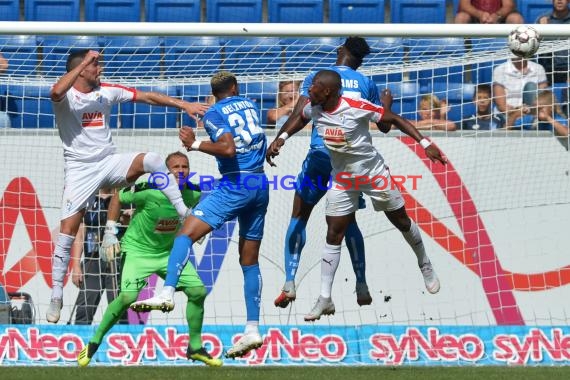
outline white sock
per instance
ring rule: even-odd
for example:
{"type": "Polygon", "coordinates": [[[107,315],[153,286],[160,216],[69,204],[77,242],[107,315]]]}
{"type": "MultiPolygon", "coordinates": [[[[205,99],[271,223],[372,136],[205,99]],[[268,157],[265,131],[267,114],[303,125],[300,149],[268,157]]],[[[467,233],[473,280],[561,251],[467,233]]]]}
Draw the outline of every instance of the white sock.
{"type": "Polygon", "coordinates": [[[165,297],[166,298],[173,299],[174,295],[176,289],[174,287],[170,286],[164,286],[164,287],[161,292],[160,295],[165,297]]]}
{"type": "Polygon", "coordinates": [[[340,260],[341,245],[335,245],[325,244],[325,248],[322,256],[321,265],[321,296],[326,298],[330,298],[332,290],[332,285],[334,281],[334,277],[339,264],[340,260]]]}
{"type": "Polygon", "coordinates": [[[246,324],[244,334],[255,333],[259,334],[259,331],[258,326],[259,322],[257,321],[247,321],[246,324]]]}
{"type": "Polygon", "coordinates": [[[65,276],[67,273],[71,248],[76,237],[60,233],[59,232],[52,258],[52,293],[51,298],[63,298],[63,284],[65,276]]]}
{"type": "Polygon", "coordinates": [[[429,262],[422,239],[419,229],[416,224],[412,220],[410,230],[406,232],[402,232],[405,239],[411,247],[415,254],[417,258],[418,264],[420,267],[425,264],[429,262]]]}
{"type": "Polygon", "coordinates": [[[177,177],[169,173],[164,161],[157,153],[151,152],[145,154],[143,161],[143,168],[145,172],[150,173],[158,172],[168,174],[168,182],[165,188],[160,189],[169,200],[175,208],[180,217],[184,217],[188,211],[188,207],[185,205],[180,191],[177,177]]]}

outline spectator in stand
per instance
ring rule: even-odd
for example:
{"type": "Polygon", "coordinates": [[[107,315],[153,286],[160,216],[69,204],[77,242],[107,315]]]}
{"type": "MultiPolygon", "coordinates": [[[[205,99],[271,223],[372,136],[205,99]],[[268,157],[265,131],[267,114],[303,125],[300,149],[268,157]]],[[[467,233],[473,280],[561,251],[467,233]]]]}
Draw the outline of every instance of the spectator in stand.
{"type": "Polygon", "coordinates": [[[456,126],[454,122],[446,120],[447,110],[447,103],[441,100],[434,94],[423,95],[420,100],[418,114],[419,120],[411,123],[419,130],[442,130],[451,131],[456,130],[456,126]]]}
{"type": "Polygon", "coordinates": [[[463,130],[492,130],[504,127],[504,120],[494,114],[493,115],[492,98],[492,90],[490,84],[479,84],[475,90],[476,113],[469,118],[463,120],[462,127],[463,130]]]}
{"type": "Polygon", "coordinates": [[[279,89],[277,97],[277,108],[271,109],[267,112],[267,123],[270,128],[276,128],[280,129],[291,114],[299,96],[299,91],[300,81],[283,81],[279,82],[279,89]]]}
{"type": "Polygon", "coordinates": [[[517,12],[516,5],[514,0],[460,0],[456,16],[455,17],[455,23],[462,24],[472,23],[489,24],[523,24],[524,20],[521,14],[517,12]]]}
{"type": "Polygon", "coordinates": [[[568,118],[563,112],[553,92],[549,90],[541,90],[538,94],[534,103],[527,114],[516,120],[514,127],[515,129],[552,131],[556,136],[569,137],[568,118]]]}
{"type": "MultiPolygon", "coordinates": [[[[3,99],[0,99],[0,128],[10,128],[11,124],[10,120],[6,111],[6,103],[7,103],[5,98],[1,98],[3,99]]],[[[8,68],[8,61],[3,57],[1,53],[0,54],[0,75],[2,75],[8,68]]]]}
{"type": "Polygon", "coordinates": [[[529,107],[533,105],[537,94],[538,90],[548,87],[548,83],[543,65],[522,58],[513,56],[507,61],[496,66],[493,71],[493,91],[495,103],[498,111],[502,113],[506,121],[506,128],[513,127],[516,120],[529,112],[529,107]]]}

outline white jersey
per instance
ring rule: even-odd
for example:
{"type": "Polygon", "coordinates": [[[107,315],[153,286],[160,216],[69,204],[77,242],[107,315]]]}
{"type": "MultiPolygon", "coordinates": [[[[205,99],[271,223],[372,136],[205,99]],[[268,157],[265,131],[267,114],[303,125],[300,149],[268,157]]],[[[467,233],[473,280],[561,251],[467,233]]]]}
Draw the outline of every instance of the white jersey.
{"type": "Polygon", "coordinates": [[[376,175],[384,172],[384,159],[372,144],[372,138],[369,131],[369,121],[376,123],[381,120],[384,112],[383,107],[374,104],[365,100],[357,100],[346,97],[341,97],[338,106],[331,112],[323,111],[321,106],[312,107],[309,101],[303,110],[303,116],[313,122],[319,134],[323,138],[324,144],[329,151],[331,159],[331,164],[335,173],[347,172],[356,175],[376,175]]]}
{"type": "Polygon", "coordinates": [[[109,125],[110,113],[113,104],[136,100],[136,90],[118,85],[103,84],[89,93],[83,93],[72,87],[60,101],[52,102],[56,121],[61,139],[63,144],[65,161],[96,162],[107,156],[116,152],[116,148],[112,141],[109,125]]]}

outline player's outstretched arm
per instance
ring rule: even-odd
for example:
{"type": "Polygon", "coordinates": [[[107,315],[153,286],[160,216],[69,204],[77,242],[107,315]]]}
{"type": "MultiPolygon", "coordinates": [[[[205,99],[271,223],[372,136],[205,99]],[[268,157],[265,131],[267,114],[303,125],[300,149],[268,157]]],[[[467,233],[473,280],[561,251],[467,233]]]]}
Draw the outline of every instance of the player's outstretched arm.
{"type": "Polygon", "coordinates": [[[196,119],[197,115],[203,115],[210,106],[208,103],[189,102],[179,99],[157,92],[153,92],[137,91],[137,95],[136,102],[142,102],[147,104],[178,108],[184,111],[191,117],[196,119]]]}
{"type": "Polygon", "coordinates": [[[306,121],[301,114],[308,101],[308,97],[304,96],[300,96],[291,114],[279,131],[274,140],[268,147],[266,154],[266,160],[272,167],[277,165],[273,162],[273,158],[279,155],[279,151],[284,144],[286,139],[304,128],[306,121]]]}
{"type": "Polygon", "coordinates": [[[55,83],[50,92],[50,97],[52,101],[57,102],[63,99],[65,95],[73,85],[84,69],[91,63],[99,58],[99,52],[90,50],[85,56],[82,62],[77,66],[70,71],[65,74],[55,83]]]}
{"type": "Polygon", "coordinates": [[[119,193],[115,192],[112,197],[107,210],[107,220],[104,234],[99,253],[101,258],[105,261],[110,262],[116,257],[120,255],[120,243],[117,237],[118,229],[117,224],[120,214],[121,207],[119,193]]]}
{"type": "Polygon", "coordinates": [[[234,140],[231,134],[227,132],[222,134],[215,142],[197,140],[193,128],[183,126],[179,132],[179,137],[184,147],[189,151],[196,151],[198,150],[216,157],[230,158],[236,156],[236,148],[234,140]]]}
{"type": "MultiPolygon", "coordinates": [[[[442,154],[440,150],[433,144],[429,141],[413,126],[409,120],[405,119],[389,110],[385,109],[382,119],[383,122],[393,124],[401,131],[413,138],[424,147],[427,156],[433,162],[437,161],[443,164],[447,164],[447,159],[442,154]]],[[[379,124],[377,128],[381,128],[379,124]]]]}

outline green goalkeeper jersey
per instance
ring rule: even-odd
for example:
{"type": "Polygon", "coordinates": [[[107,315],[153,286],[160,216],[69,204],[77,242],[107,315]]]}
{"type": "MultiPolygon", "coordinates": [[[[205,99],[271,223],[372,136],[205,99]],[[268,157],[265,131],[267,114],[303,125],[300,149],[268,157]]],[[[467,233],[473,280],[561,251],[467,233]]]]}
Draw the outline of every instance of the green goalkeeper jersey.
{"type": "MultiPolygon", "coordinates": [[[[177,212],[168,199],[161,191],[153,188],[145,181],[124,189],[119,192],[120,203],[131,203],[135,205],[136,209],[121,242],[123,252],[151,255],[171,250],[176,233],[180,226],[180,220],[177,212]]],[[[193,208],[199,201],[201,193],[198,185],[191,185],[192,189],[185,186],[181,192],[185,205],[193,208]]]]}

